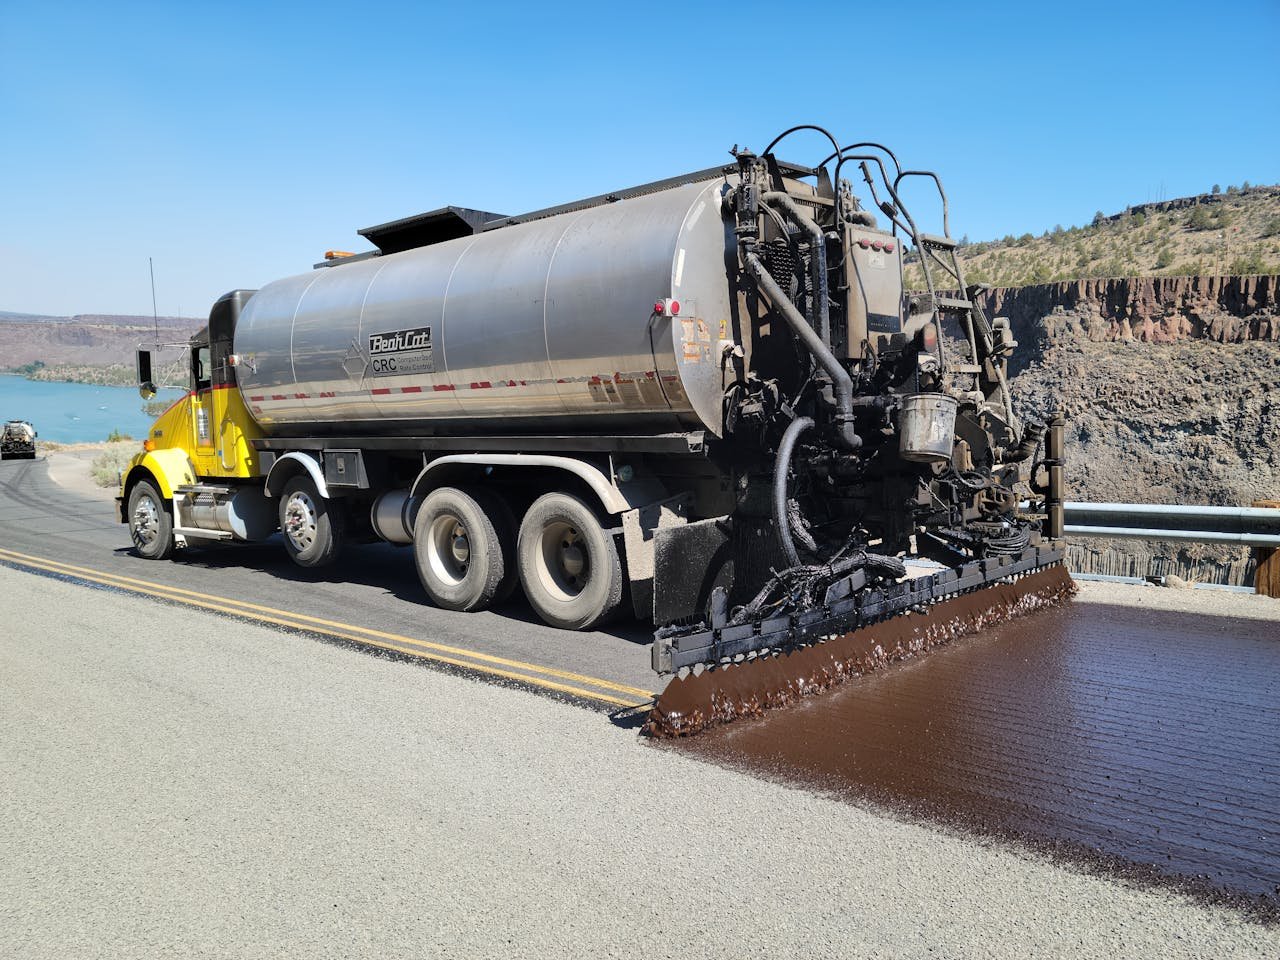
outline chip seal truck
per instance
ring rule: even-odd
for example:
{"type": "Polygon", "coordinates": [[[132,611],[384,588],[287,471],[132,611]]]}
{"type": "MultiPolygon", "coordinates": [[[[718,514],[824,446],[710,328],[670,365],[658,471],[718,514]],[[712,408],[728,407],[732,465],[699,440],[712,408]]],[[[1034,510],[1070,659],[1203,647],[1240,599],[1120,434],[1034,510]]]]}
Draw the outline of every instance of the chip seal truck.
{"type": "MultiPolygon", "coordinates": [[[[479,611],[520,590],[541,619],[555,627],[586,631],[625,611],[657,626],[652,665],[663,673],[807,638],[1061,561],[1061,424],[1019,419],[1007,384],[1007,363],[1015,344],[1007,321],[986,318],[956,256],[940,182],[928,171],[903,170],[892,152],[874,143],[843,147],[824,131],[831,143],[830,156],[813,166],[778,160],[773,143],[759,154],[735,149],[732,164],[514,217],[454,206],[360,231],[377,249],[358,255],[333,253],[309,272],[220,297],[189,349],[191,391],[160,417],[121,479],[120,514],[140,555],[158,560],[203,541],[279,539],[303,568],[332,564],[347,544],[380,540],[410,546],[427,599],[446,610],[479,611]],[[944,220],[942,233],[922,233],[901,197],[912,179],[938,191],[944,220]],[[925,290],[903,291],[903,259],[908,247],[924,266],[925,290]],[[936,573],[908,579],[903,558],[929,557],[936,573]]],[[[150,351],[138,351],[143,393],[153,391],[150,351]]]]}

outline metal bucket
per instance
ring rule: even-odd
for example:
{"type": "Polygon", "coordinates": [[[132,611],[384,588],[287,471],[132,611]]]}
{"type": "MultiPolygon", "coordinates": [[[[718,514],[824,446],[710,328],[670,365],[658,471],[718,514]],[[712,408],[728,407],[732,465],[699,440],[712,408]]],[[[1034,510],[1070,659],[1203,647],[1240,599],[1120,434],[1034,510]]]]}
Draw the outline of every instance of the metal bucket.
{"type": "Polygon", "coordinates": [[[902,401],[899,417],[900,453],[903,459],[919,462],[935,462],[949,460],[953,450],[957,402],[954,398],[938,393],[922,393],[905,396],[902,401]]]}

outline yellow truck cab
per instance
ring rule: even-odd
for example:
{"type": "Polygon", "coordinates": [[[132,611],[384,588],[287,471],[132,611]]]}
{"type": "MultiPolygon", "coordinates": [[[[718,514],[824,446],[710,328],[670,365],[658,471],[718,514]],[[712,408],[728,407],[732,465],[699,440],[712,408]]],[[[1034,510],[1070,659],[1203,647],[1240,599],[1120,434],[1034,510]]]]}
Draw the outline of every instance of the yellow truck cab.
{"type": "MultiPolygon", "coordinates": [[[[252,291],[234,291],[219,299],[211,311],[209,324],[189,341],[189,390],[154,421],[140,451],[124,471],[118,503],[120,522],[129,523],[137,551],[148,558],[164,558],[188,539],[262,539],[274,530],[274,511],[260,482],[259,457],[251,442],[263,434],[247,411],[236,382],[237,357],[232,353],[234,323],[252,291]]],[[[155,395],[150,351],[138,350],[139,388],[145,399],[155,395]]]]}

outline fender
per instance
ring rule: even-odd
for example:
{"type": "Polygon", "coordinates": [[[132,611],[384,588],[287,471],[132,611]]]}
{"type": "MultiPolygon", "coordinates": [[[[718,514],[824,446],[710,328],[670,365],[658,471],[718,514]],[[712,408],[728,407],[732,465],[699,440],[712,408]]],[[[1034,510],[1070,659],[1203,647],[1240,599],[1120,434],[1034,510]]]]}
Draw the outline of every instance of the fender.
{"type": "Polygon", "coordinates": [[[320,496],[326,499],[331,498],[320,464],[314,457],[307,454],[294,451],[285,454],[276,459],[268,474],[265,485],[265,494],[270,497],[278,497],[288,480],[299,472],[306,472],[312,480],[320,496]]]}
{"type": "Polygon", "coordinates": [[[160,494],[167,500],[172,500],[176,489],[180,486],[195,482],[196,476],[195,468],[186,452],[180,448],[165,448],[143,453],[132,462],[126,477],[122,495],[127,498],[132,488],[140,477],[141,472],[149,472],[158,485],[160,494]]]}
{"type": "Polygon", "coordinates": [[[413,484],[411,496],[422,498],[431,487],[430,474],[439,468],[452,464],[463,464],[489,466],[514,466],[547,467],[565,470],[581,478],[590,488],[606,511],[611,514],[619,514],[651,501],[653,497],[630,497],[609,479],[604,472],[589,463],[570,457],[536,454],[457,454],[439,457],[425,466],[413,484]]]}

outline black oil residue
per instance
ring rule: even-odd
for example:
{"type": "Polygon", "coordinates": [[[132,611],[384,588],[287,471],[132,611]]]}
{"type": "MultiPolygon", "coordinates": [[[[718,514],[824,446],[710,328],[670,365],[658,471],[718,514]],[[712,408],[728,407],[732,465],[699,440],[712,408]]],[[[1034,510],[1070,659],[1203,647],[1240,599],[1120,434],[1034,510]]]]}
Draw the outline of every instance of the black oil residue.
{"type": "Polygon", "coordinates": [[[928,652],[955,639],[986,630],[995,625],[1068,600],[1077,592],[1073,581],[1060,563],[1008,582],[1002,582],[932,604],[922,610],[897,615],[816,644],[673,679],[656,700],[644,729],[650,736],[690,736],[710,727],[756,716],[822,692],[893,663],[928,652]]]}
{"type": "Polygon", "coordinates": [[[1132,866],[1137,876],[1175,879],[1181,885],[1247,896],[1275,916],[1280,905],[1280,631],[1275,623],[1177,614],[1076,602],[986,629],[978,635],[853,681],[829,693],[679,742],[680,750],[970,829],[1088,855],[1106,863],[1132,866]]]}

